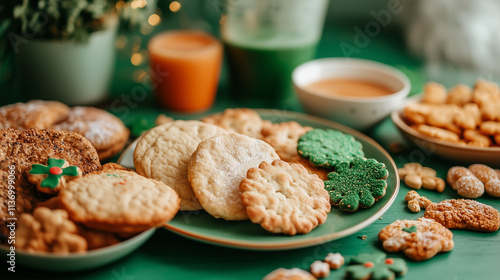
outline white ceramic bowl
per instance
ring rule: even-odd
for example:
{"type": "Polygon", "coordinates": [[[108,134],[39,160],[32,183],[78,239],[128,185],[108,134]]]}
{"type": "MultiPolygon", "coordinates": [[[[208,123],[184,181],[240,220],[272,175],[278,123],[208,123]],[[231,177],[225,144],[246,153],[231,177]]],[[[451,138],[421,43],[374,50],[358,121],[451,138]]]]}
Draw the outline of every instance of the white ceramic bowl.
{"type": "MultiPolygon", "coordinates": [[[[110,263],[126,256],[135,250],[148,240],[156,230],[153,228],[117,244],[81,253],[60,254],[54,253],[15,251],[15,258],[16,270],[18,265],[41,270],[50,271],[66,272],[93,269],[110,263]]],[[[0,245],[0,253],[4,262],[9,260],[9,248],[5,245],[0,245]]]]}
{"type": "Polygon", "coordinates": [[[307,113],[323,117],[340,123],[355,129],[362,130],[368,129],[385,118],[392,112],[402,107],[406,97],[409,93],[410,89],[410,81],[402,72],[390,66],[373,61],[360,59],[344,58],[323,58],[310,61],[298,66],[292,73],[292,82],[298,98],[307,113]],[[394,93],[386,96],[369,98],[353,98],[337,96],[329,96],[313,92],[304,88],[309,84],[329,78],[339,78],[352,79],[376,83],[385,86],[394,91],[394,93]]]}

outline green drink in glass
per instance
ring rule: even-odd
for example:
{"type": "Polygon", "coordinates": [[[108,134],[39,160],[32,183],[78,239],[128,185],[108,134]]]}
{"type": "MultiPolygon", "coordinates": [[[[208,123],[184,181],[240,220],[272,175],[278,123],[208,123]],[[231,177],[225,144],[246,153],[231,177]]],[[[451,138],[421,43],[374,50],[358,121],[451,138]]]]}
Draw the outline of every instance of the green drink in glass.
{"type": "Polygon", "coordinates": [[[246,101],[262,102],[274,105],[285,103],[292,97],[291,74],[294,68],[298,65],[314,58],[317,45],[320,39],[326,10],[328,2],[324,0],[297,1],[293,0],[224,0],[224,12],[221,19],[221,35],[224,43],[227,61],[229,68],[229,78],[231,94],[235,99],[246,101]]]}

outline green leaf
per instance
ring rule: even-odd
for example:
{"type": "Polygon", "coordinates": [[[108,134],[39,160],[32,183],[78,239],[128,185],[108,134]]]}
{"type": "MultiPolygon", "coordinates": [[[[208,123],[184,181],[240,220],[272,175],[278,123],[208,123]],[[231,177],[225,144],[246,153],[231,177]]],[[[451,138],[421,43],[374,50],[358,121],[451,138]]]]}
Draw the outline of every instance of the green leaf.
{"type": "Polygon", "coordinates": [[[33,164],[29,173],[34,175],[41,174],[49,174],[50,167],[45,166],[40,164],[33,164]]]}

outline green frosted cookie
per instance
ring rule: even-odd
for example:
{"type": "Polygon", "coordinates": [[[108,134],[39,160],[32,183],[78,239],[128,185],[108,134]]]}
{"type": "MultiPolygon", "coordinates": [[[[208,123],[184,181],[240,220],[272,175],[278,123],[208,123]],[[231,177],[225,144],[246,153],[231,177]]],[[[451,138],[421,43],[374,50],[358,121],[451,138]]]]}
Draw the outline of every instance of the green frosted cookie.
{"type": "Polygon", "coordinates": [[[355,158],[364,157],[363,148],[361,143],[355,140],[353,136],[341,132],[337,130],[333,130],[313,129],[300,137],[298,141],[297,151],[300,156],[309,160],[313,165],[328,168],[332,168],[342,162],[349,162],[355,158]]]}
{"type": "Polygon", "coordinates": [[[386,179],[388,175],[388,171],[383,163],[378,162],[374,159],[357,158],[350,162],[344,162],[337,165],[335,171],[328,174],[328,179],[325,183],[325,188],[329,193],[332,204],[337,206],[344,211],[353,212],[357,210],[359,206],[366,208],[371,207],[375,201],[384,196],[387,185],[386,179]]]}
{"type": "Polygon", "coordinates": [[[377,252],[370,254],[361,254],[352,258],[351,261],[351,265],[346,268],[346,272],[349,279],[362,279],[385,280],[391,280],[398,276],[404,275],[407,271],[407,266],[405,260],[398,258],[386,258],[386,254],[381,252],[377,252]]]}

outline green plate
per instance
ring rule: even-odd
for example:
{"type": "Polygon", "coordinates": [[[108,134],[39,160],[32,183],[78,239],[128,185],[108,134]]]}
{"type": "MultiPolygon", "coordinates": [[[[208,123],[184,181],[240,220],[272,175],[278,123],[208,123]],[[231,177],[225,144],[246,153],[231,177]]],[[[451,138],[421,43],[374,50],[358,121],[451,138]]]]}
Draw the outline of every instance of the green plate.
{"type": "MultiPolygon", "coordinates": [[[[204,211],[180,211],[172,221],[165,225],[168,230],[194,240],[227,247],[257,250],[281,250],[307,247],[323,243],[350,235],[366,227],[383,215],[394,201],[399,189],[399,178],[396,165],[388,153],[372,139],[357,131],[334,122],[319,118],[293,112],[277,110],[259,109],[258,112],[262,118],[274,122],[296,121],[302,125],[325,129],[336,129],[353,136],[363,144],[365,156],[369,158],[374,158],[383,163],[387,166],[389,173],[387,180],[387,185],[386,195],[368,209],[361,209],[353,213],[345,213],[334,207],[328,217],[326,222],[307,234],[291,236],[269,233],[256,224],[249,221],[227,221],[215,218],[204,211]]],[[[134,142],[123,154],[117,163],[133,169],[133,152],[136,142],[134,142]]]]}

